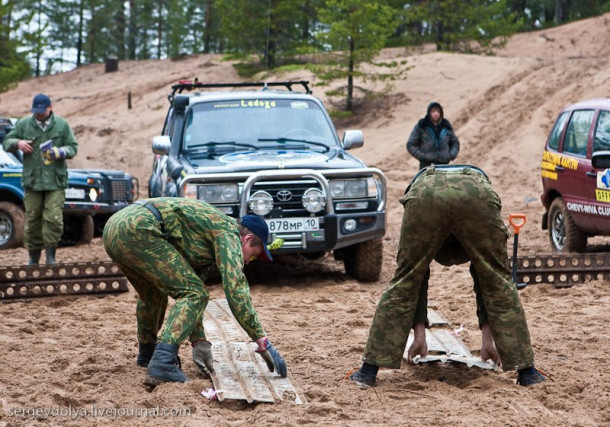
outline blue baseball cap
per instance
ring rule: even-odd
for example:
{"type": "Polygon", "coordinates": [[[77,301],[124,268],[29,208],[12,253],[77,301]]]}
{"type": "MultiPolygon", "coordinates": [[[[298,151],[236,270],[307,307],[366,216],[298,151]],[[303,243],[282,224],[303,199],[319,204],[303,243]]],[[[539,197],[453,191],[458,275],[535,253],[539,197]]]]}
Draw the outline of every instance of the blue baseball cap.
{"type": "Polygon", "coordinates": [[[269,233],[267,224],[263,218],[259,216],[255,215],[246,215],[241,218],[241,224],[247,228],[251,231],[262,240],[262,245],[263,251],[259,257],[262,261],[267,262],[271,262],[273,259],[268,249],[267,245],[269,233]]]}
{"type": "Polygon", "coordinates": [[[51,106],[51,101],[49,97],[47,95],[43,94],[39,94],[34,97],[32,105],[31,112],[36,114],[43,113],[45,112],[47,108],[51,106]]]}

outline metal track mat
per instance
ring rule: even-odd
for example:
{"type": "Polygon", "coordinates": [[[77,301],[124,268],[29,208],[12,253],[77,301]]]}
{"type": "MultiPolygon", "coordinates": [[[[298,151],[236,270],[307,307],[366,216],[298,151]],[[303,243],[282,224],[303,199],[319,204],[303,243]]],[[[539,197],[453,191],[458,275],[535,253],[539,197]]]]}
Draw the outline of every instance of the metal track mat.
{"type": "MultiPolygon", "coordinates": [[[[497,370],[499,368],[493,362],[483,361],[479,356],[474,356],[462,341],[448,329],[448,323],[443,322],[435,323],[430,320],[430,326],[426,331],[426,341],[428,348],[428,354],[424,357],[415,356],[414,363],[439,362],[457,362],[466,364],[469,368],[474,366],[483,369],[497,370]]],[[[411,331],[403,356],[406,361],[408,355],[408,350],[414,340],[413,331],[411,331]]],[[[434,310],[429,308],[428,313],[429,319],[444,319],[445,318],[434,310]]]]}
{"type": "Polygon", "coordinates": [[[258,402],[267,402],[271,403],[282,400],[301,404],[306,403],[305,397],[297,391],[288,377],[282,378],[276,372],[270,373],[264,361],[255,351],[257,344],[253,343],[237,322],[231,312],[226,299],[213,299],[209,303],[204,314],[204,327],[207,339],[212,343],[215,372],[211,375],[219,402],[227,399],[244,400],[249,403],[258,402]]]}
{"type": "Polygon", "coordinates": [[[610,280],[610,253],[585,253],[581,254],[571,253],[566,255],[557,254],[547,255],[525,256],[517,257],[517,275],[518,281],[529,285],[540,283],[550,283],[557,287],[569,287],[587,280],[610,280]]]}
{"type": "Polygon", "coordinates": [[[0,267],[0,300],[59,295],[109,293],[124,292],[128,291],[127,280],[116,264],[110,261],[99,261],[101,262],[63,263],[52,265],[45,265],[0,267]]]}

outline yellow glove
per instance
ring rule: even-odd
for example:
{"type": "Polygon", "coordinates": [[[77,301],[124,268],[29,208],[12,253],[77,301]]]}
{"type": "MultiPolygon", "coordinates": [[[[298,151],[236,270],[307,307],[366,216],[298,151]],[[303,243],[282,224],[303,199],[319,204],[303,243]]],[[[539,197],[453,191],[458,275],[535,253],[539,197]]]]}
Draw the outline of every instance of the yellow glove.
{"type": "MultiPolygon", "coordinates": [[[[275,238],[272,242],[271,244],[267,245],[268,250],[272,251],[280,249],[283,245],[284,243],[284,239],[280,238],[275,238]]],[[[254,256],[249,260],[252,261],[254,260],[258,257],[254,256]]]]}
{"type": "Polygon", "coordinates": [[[271,244],[267,245],[268,250],[272,251],[280,249],[283,245],[284,243],[284,239],[280,238],[275,238],[272,242],[271,244]]]}

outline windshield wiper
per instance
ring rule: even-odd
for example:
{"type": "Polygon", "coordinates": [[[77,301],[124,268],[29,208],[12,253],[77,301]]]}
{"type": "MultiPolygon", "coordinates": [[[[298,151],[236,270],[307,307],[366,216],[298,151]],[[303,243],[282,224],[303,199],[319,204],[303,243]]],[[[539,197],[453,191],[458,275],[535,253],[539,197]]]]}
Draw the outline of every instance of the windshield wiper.
{"type": "Polygon", "coordinates": [[[226,141],[222,142],[214,141],[207,141],[209,142],[190,145],[185,151],[191,152],[199,150],[194,150],[192,149],[201,148],[209,148],[214,149],[220,146],[227,146],[244,147],[248,148],[257,149],[258,147],[252,144],[243,143],[239,143],[234,141],[226,141]]]}
{"type": "Polygon", "coordinates": [[[307,140],[303,139],[295,139],[283,137],[277,138],[259,138],[258,141],[261,142],[277,142],[283,144],[287,142],[294,142],[317,146],[324,148],[324,152],[329,151],[332,147],[320,142],[307,140]]]}

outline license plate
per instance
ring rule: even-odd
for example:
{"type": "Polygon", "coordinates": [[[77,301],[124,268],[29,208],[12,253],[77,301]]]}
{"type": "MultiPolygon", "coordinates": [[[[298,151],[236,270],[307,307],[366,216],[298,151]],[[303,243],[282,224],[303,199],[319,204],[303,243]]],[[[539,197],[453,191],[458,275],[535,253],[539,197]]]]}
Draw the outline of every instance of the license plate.
{"type": "Polygon", "coordinates": [[[268,219],[265,220],[268,225],[270,233],[295,232],[315,231],[319,230],[319,217],[312,217],[310,218],[290,218],[268,219]]]}
{"type": "Polygon", "coordinates": [[[70,188],[66,188],[65,191],[65,198],[68,199],[85,199],[85,191],[84,189],[70,188]]]}

